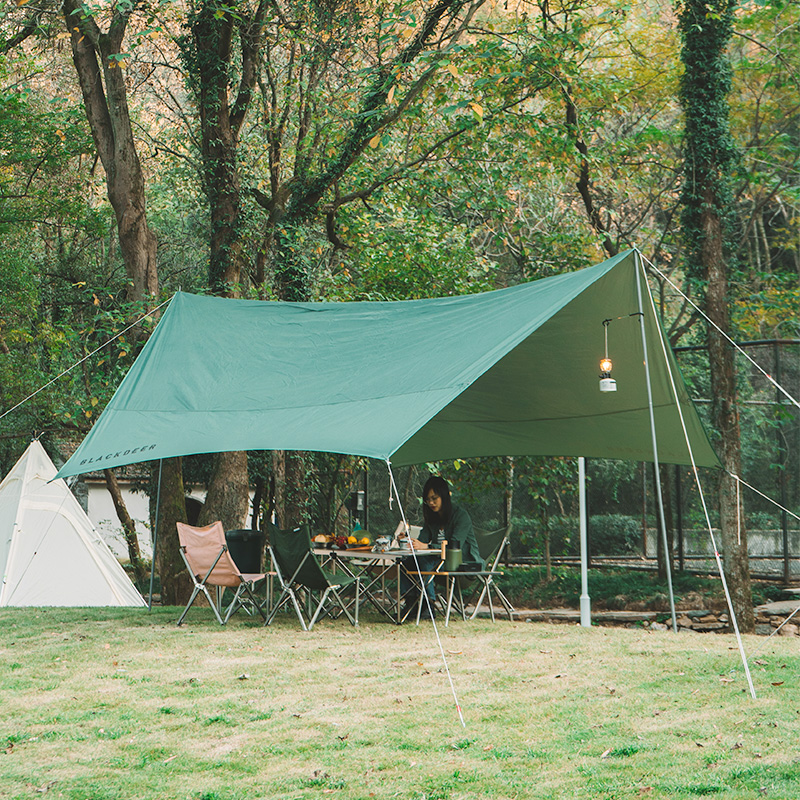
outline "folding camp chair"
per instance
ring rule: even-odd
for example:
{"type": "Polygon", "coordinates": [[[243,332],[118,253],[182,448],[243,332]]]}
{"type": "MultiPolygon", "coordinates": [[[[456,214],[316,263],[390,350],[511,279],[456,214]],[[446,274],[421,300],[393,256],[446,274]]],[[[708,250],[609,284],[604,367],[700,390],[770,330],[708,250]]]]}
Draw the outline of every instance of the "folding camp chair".
{"type": "MultiPolygon", "coordinates": [[[[503,554],[509,542],[511,527],[509,526],[504,529],[488,532],[475,530],[479,551],[485,563],[485,570],[473,574],[482,591],[476,600],[470,619],[474,619],[480,610],[485,598],[488,603],[492,621],[495,622],[494,607],[491,600],[493,591],[511,620],[515,610],[510,602],[494,581],[495,577],[502,574],[499,568],[503,554]]],[[[467,577],[472,574],[464,570],[462,576],[467,577]]],[[[461,597],[462,612],[465,608],[461,597]]]]}
{"type": "Polygon", "coordinates": [[[266,578],[266,573],[241,573],[229,553],[222,522],[216,522],[208,526],[199,528],[178,522],[177,527],[181,555],[192,578],[194,587],[191,597],[177,623],[181,625],[188,611],[201,591],[205,595],[211,608],[220,624],[226,624],[232,614],[246,601],[266,620],[266,616],[260,603],[253,593],[253,588],[256,583],[266,578]],[[222,598],[225,588],[234,589],[234,596],[223,616],[222,598]],[[215,587],[215,598],[210,595],[207,587],[215,587]]]}
{"type": "Polygon", "coordinates": [[[333,616],[344,612],[351,624],[357,627],[360,597],[360,578],[344,573],[330,573],[321,566],[314,555],[309,530],[305,526],[291,530],[283,530],[268,523],[269,549],[274,570],[281,588],[281,593],[264,624],[270,624],[278,611],[284,606],[291,603],[304,630],[311,630],[319,617],[324,613],[333,616]],[[354,589],[354,613],[350,613],[349,604],[341,593],[354,589]],[[308,624],[300,601],[304,599],[307,606],[308,624]],[[315,593],[319,593],[319,599],[314,598],[315,593]]]}
{"type": "MultiPolygon", "coordinates": [[[[474,619],[483,604],[484,600],[488,601],[492,622],[496,621],[492,599],[493,592],[512,620],[514,608],[494,581],[495,576],[502,574],[498,568],[510,535],[510,527],[487,532],[475,528],[475,535],[481,557],[485,561],[483,570],[477,562],[474,569],[468,564],[462,564],[457,571],[445,571],[444,562],[436,570],[421,573],[426,583],[438,579],[443,579],[446,587],[445,599],[437,597],[444,607],[445,619],[445,626],[449,625],[450,613],[455,607],[466,622],[466,609],[471,597],[475,595],[480,587],[480,594],[477,599],[470,619],[474,619]]],[[[417,613],[417,623],[419,623],[421,608],[417,613]]]]}

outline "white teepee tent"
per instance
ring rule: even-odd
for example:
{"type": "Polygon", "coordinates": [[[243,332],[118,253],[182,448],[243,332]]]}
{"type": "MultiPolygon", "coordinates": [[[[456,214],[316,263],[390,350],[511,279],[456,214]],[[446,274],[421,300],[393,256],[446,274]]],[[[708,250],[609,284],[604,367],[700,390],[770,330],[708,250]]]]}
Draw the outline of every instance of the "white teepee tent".
{"type": "Polygon", "coordinates": [[[57,470],[40,443],[33,441],[0,485],[0,568],[2,575],[0,606],[145,606],[144,601],[63,480],[54,480],[57,470]]]}

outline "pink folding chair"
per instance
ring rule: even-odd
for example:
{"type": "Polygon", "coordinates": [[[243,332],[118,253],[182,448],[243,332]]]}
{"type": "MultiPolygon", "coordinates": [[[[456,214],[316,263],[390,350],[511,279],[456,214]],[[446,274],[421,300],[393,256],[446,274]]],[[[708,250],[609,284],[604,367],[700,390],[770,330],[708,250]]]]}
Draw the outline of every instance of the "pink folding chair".
{"type": "Polygon", "coordinates": [[[252,591],[256,583],[266,578],[266,573],[241,573],[229,553],[222,522],[218,522],[199,528],[180,522],[176,523],[182,557],[192,577],[194,588],[190,599],[177,623],[180,626],[199,593],[203,592],[220,624],[226,624],[231,615],[248,600],[266,622],[266,616],[261,604],[252,591]],[[234,596],[223,617],[222,599],[225,588],[234,589],[234,596]],[[212,599],[208,587],[214,587],[216,596],[212,599]]]}

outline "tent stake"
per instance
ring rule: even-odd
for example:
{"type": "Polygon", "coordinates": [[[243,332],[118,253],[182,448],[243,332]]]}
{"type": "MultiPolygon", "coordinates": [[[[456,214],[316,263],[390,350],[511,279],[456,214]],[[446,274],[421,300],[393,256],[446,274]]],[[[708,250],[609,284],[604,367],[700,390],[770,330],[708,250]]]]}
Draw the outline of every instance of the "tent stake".
{"type": "Polygon", "coordinates": [[[635,267],[640,327],[643,350],[652,443],[655,473],[655,480],[656,494],[659,512],[658,519],[661,531],[665,560],[670,607],[673,630],[677,635],[678,630],[672,581],[672,553],[669,547],[665,521],[665,513],[661,489],[660,470],[654,414],[652,392],[642,298],[641,280],[642,266],[637,249],[635,255],[635,267]]]}
{"type": "Polygon", "coordinates": [[[579,507],[581,578],[580,613],[580,626],[585,627],[591,627],[591,601],[588,592],[588,551],[586,485],[585,457],[578,457],[579,481],[579,507]]]}

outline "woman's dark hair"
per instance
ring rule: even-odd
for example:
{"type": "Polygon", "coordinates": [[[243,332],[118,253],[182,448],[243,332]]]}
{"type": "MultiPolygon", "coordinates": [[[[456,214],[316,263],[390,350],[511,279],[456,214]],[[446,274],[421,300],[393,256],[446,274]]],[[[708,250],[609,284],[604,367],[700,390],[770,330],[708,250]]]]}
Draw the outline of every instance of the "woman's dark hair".
{"type": "Polygon", "coordinates": [[[422,494],[423,506],[423,518],[425,522],[430,525],[440,525],[450,519],[452,509],[452,505],[449,485],[445,479],[440,476],[431,476],[426,482],[423,488],[422,494]],[[442,499],[442,506],[440,514],[435,514],[429,507],[426,501],[427,496],[431,491],[442,499]]]}

